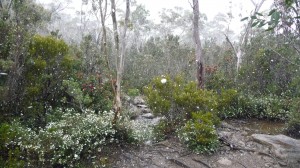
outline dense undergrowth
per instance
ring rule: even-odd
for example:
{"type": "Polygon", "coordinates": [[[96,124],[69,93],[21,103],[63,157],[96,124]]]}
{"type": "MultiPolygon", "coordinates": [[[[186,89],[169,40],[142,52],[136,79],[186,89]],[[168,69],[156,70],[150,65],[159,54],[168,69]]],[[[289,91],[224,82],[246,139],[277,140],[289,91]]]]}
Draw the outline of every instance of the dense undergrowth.
{"type": "Polygon", "coordinates": [[[178,76],[173,79],[168,76],[164,77],[156,77],[151,83],[145,87],[144,92],[147,97],[147,102],[155,114],[165,116],[167,120],[163,120],[154,130],[157,140],[161,140],[166,138],[166,134],[177,132],[180,140],[188,146],[191,149],[198,153],[207,152],[212,152],[216,150],[218,146],[218,139],[216,131],[220,119],[233,118],[243,119],[250,118],[273,120],[287,121],[288,128],[288,132],[297,132],[294,130],[299,130],[299,105],[295,101],[285,97],[280,97],[275,95],[259,96],[246,95],[245,93],[234,89],[206,90],[197,89],[196,83],[192,81],[187,83],[181,76],[178,76]]]}
{"type": "Polygon", "coordinates": [[[256,32],[243,49],[245,53],[243,63],[238,71],[236,67],[236,56],[226,43],[220,44],[213,40],[206,40],[203,44],[204,58],[208,61],[205,67],[205,89],[198,89],[196,82],[189,80],[194,79],[194,48],[180,42],[184,41],[180,36],[169,34],[164,37],[156,37],[152,34],[138,47],[131,47],[127,52],[128,58],[125,62],[127,66],[124,70],[123,92],[132,97],[142,94],[146,95],[148,104],[155,115],[165,117],[155,128],[149,128],[143,123],[133,124],[130,120],[130,111],[126,114],[129,109],[124,109],[116,125],[112,125],[113,114],[112,110],[114,95],[112,85],[114,72],[109,68],[114,66],[114,58],[106,58],[114,55],[112,41],[107,41],[108,53],[103,52],[102,46],[94,35],[88,33],[78,44],[66,43],[61,37],[59,31],[51,32],[49,36],[37,35],[34,28],[47,13],[36,4],[26,4],[32,1],[11,1],[13,5],[9,12],[17,14],[16,18],[8,18],[0,12],[0,90],[0,166],[7,167],[87,167],[106,166],[110,146],[117,146],[127,143],[139,143],[149,140],[160,141],[166,139],[170,135],[176,135],[184,145],[198,153],[211,153],[217,150],[219,143],[216,131],[220,120],[228,118],[253,118],[285,121],[287,125],[286,134],[300,137],[300,85],[299,66],[300,62],[299,55],[289,41],[281,41],[290,38],[277,34],[256,32]],[[169,72],[169,75],[152,79],[152,77],[169,72]],[[175,76],[179,73],[185,73],[181,76],[175,76]]]}
{"type": "Polygon", "coordinates": [[[134,137],[129,123],[125,124],[124,122],[113,127],[111,120],[112,121],[114,114],[112,111],[104,112],[97,114],[93,111],[87,110],[80,114],[71,109],[67,109],[64,113],[61,109],[57,109],[55,115],[58,116],[60,112],[60,118],[49,116],[51,118],[45,127],[35,130],[29,128],[22,125],[18,121],[14,121],[10,124],[6,123],[1,124],[0,128],[1,142],[1,164],[5,167],[26,167],[30,166],[39,167],[65,166],[70,167],[79,167],[83,160],[90,162],[93,165],[99,165],[99,156],[106,155],[102,151],[107,145],[138,141],[134,137]]]}

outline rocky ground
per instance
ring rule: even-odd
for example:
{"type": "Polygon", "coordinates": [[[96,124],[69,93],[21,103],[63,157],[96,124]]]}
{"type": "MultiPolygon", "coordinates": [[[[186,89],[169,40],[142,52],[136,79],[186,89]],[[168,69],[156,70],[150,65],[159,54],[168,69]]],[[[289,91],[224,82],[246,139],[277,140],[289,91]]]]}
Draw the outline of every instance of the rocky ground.
{"type": "MultiPolygon", "coordinates": [[[[193,153],[180,143],[176,137],[171,137],[164,141],[157,143],[149,143],[136,147],[129,146],[120,148],[114,158],[116,159],[110,166],[118,168],[143,168],[141,167],[150,168],[228,168],[278,168],[285,167],[298,168],[300,164],[300,141],[283,135],[253,134],[254,130],[229,124],[224,121],[218,131],[219,138],[222,144],[219,150],[215,153],[210,155],[204,154],[197,154],[193,153]]],[[[149,120],[154,119],[151,116],[149,120]]]]}

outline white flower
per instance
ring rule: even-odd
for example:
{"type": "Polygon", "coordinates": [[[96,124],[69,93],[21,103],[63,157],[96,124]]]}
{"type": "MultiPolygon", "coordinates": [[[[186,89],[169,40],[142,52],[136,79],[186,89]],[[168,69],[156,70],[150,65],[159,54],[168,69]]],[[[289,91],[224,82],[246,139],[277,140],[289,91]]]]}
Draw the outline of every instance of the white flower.
{"type": "Polygon", "coordinates": [[[167,82],[168,81],[164,78],[162,79],[161,80],[162,85],[163,84],[167,82]]]}

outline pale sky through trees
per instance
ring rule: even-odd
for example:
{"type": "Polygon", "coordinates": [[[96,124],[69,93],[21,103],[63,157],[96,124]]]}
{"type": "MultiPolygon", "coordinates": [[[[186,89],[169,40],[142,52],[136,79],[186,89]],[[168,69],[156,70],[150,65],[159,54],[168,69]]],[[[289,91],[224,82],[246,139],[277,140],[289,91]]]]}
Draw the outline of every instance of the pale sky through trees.
{"type": "MultiPolygon", "coordinates": [[[[254,9],[254,5],[252,4],[251,0],[199,0],[200,12],[207,15],[208,20],[213,20],[214,16],[220,13],[226,14],[232,12],[233,18],[230,23],[230,28],[236,32],[240,32],[242,24],[240,20],[244,17],[249,16],[250,12],[254,9]]],[[[150,19],[155,22],[159,23],[159,15],[163,8],[170,9],[175,8],[173,7],[178,6],[188,10],[192,10],[191,4],[193,0],[136,0],[137,4],[141,4],[145,5],[146,9],[150,11],[150,19]]],[[[81,5],[82,0],[36,0],[43,4],[47,4],[53,2],[59,4],[61,1],[62,3],[60,4],[66,8],[61,12],[76,16],[76,11],[80,11],[81,5]]],[[[261,10],[268,10],[273,1],[274,0],[267,0],[262,7],[261,10]]],[[[124,8],[125,10],[125,5],[123,0],[116,0],[116,4],[118,8],[124,8]]],[[[255,3],[261,0],[253,0],[255,3]]]]}

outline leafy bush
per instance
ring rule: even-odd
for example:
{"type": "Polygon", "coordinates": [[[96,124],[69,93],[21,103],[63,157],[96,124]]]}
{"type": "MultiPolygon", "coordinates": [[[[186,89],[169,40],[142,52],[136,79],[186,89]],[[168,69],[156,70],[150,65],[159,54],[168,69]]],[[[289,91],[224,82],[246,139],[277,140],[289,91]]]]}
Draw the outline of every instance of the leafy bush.
{"type": "Polygon", "coordinates": [[[187,145],[187,147],[194,151],[198,153],[211,153],[215,151],[218,147],[219,145],[218,136],[215,128],[219,123],[219,119],[216,117],[210,112],[195,112],[197,113],[192,113],[192,119],[185,124],[182,128],[178,130],[178,134],[179,138],[183,143],[187,145]]]}
{"type": "Polygon", "coordinates": [[[238,115],[237,111],[238,105],[238,97],[239,95],[237,91],[233,89],[229,89],[227,90],[223,89],[219,91],[218,92],[218,116],[222,118],[231,118],[236,116],[237,115],[238,115]]]}
{"type": "MultiPolygon", "coordinates": [[[[73,99],[72,105],[74,106],[72,107],[79,107],[81,111],[82,110],[87,106],[84,106],[92,102],[91,98],[88,95],[84,94],[81,88],[79,83],[73,79],[71,78],[68,80],[63,80],[62,85],[65,88],[67,95],[73,99]]],[[[69,101],[68,103],[70,103],[69,101]]]]}
{"type": "Polygon", "coordinates": [[[128,89],[127,94],[129,94],[127,95],[131,97],[135,97],[139,95],[140,95],[140,91],[137,89],[128,89]]]}
{"type": "Polygon", "coordinates": [[[91,79],[81,81],[77,79],[71,78],[62,82],[63,90],[65,90],[65,97],[61,100],[64,104],[64,106],[75,108],[80,111],[82,111],[85,109],[90,109],[95,110],[96,114],[100,111],[108,111],[112,106],[112,101],[113,97],[110,83],[109,82],[103,83],[97,83],[97,81],[93,80],[93,76],[90,76],[91,79]]]}
{"type": "Polygon", "coordinates": [[[238,101],[236,115],[231,116],[234,117],[243,117],[256,118],[263,119],[282,120],[286,120],[288,116],[290,109],[289,101],[283,98],[273,95],[260,97],[256,97],[249,95],[246,96],[242,94],[238,97],[238,101]]]}
{"type": "MultiPolygon", "coordinates": [[[[60,120],[49,122],[44,129],[41,129],[36,132],[28,128],[21,126],[19,122],[14,122],[8,126],[3,125],[1,128],[1,141],[5,136],[5,140],[1,142],[1,152],[3,150],[10,151],[19,148],[25,158],[27,165],[28,166],[32,165],[40,167],[44,167],[47,165],[75,166],[79,163],[80,159],[88,159],[95,160],[97,152],[101,152],[104,146],[111,143],[119,142],[120,140],[115,138],[122,137],[121,132],[122,129],[117,126],[115,130],[111,122],[115,113],[111,112],[104,112],[100,114],[95,114],[94,111],[85,110],[83,114],[74,113],[74,110],[67,110],[63,113],[60,109],[62,115],[60,120]]],[[[125,127],[128,133],[130,128],[131,127],[125,127]]]]}
{"type": "Polygon", "coordinates": [[[98,114],[99,111],[107,111],[111,109],[112,107],[113,101],[113,93],[112,89],[111,84],[110,82],[100,83],[101,84],[98,83],[94,80],[90,80],[83,84],[83,90],[84,94],[89,96],[91,99],[92,100],[90,104],[87,105],[87,108],[95,110],[98,114]],[[88,89],[91,88],[93,89],[88,89]]]}
{"type": "Polygon", "coordinates": [[[217,72],[207,76],[206,83],[206,88],[212,90],[223,90],[233,88],[235,87],[235,84],[233,79],[227,75],[221,72],[217,71],[217,72]]]}
{"type": "Polygon", "coordinates": [[[195,82],[191,82],[185,83],[182,77],[180,76],[175,77],[173,80],[168,76],[164,78],[160,77],[155,78],[144,90],[147,97],[147,102],[152,110],[156,114],[164,115],[169,121],[174,121],[177,119],[189,119],[192,111],[215,111],[218,105],[217,98],[216,94],[212,91],[197,89],[197,85],[195,82]]]}
{"type": "Polygon", "coordinates": [[[166,136],[170,134],[175,131],[173,130],[175,129],[171,123],[169,123],[165,120],[161,120],[158,124],[154,126],[153,131],[153,135],[154,141],[158,142],[161,141],[165,140],[168,137],[166,136]]]}
{"type": "Polygon", "coordinates": [[[288,120],[286,132],[288,134],[291,136],[298,138],[300,137],[300,100],[298,99],[296,100],[294,100],[292,104],[292,109],[289,115],[288,120]]]}
{"type": "Polygon", "coordinates": [[[25,159],[24,155],[23,150],[20,150],[19,143],[14,143],[22,140],[22,134],[26,135],[28,132],[28,130],[24,129],[23,128],[19,129],[20,125],[19,123],[10,124],[6,123],[2,123],[0,127],[0,152],[1,150],[0,157],[0,164],[4,167],[25,167],[25,159]]]}

